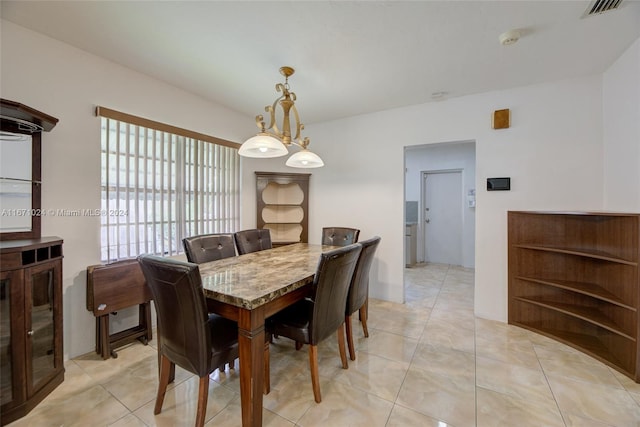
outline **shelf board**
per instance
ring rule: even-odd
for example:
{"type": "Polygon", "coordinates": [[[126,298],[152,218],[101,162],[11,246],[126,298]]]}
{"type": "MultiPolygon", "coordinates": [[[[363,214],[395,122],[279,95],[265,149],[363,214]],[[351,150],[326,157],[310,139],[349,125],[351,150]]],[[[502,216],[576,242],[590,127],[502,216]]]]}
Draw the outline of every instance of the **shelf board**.
{"type": "Polygon", "coordinates": [[[634,266],[638,266],[638,262],[631,261],[617,257],[602,251],[587,251],[574,248],[567,248],[550,246],[546,246],[526,244],[516,244],[512,246],[517,248],[566,254],[596,259],[622,264],[634,266]]]}
{"type": "Polygon", "coordinates": [[[633,311],[637,311],[635,307],[626,303],[622,300],[610,292],[598,285],[589,283],[564,280],[536,278],[521,276],[517,276],[514,278],[521,280],[540,284],[567,290],[592,297],[621,307],[633,311]]]}
{"type": "Polygon", "coordinates": [[[593,308],[582,307],[570,304],[548,301],[541,299],[521,297],[515,297],[514,299],[539,306],[571,316],[605,329],[636,343],[636,338],[626,333],[609,318],[600,312],[593,308]]]}
{"type": "MultiPolygon", "coordinates": [[[[33,193],[29,192],[1,192],[0,190],[0,195],[5,196],[3,197],[22,198],[31,198],[33,193]]],[[[31,210],[30,208],[31,204],[29,204],[25,210],[26,213],[27,212],[31,210]]],[[[25,217],[27,215],[25,212],[25,217]]],[[[8,209],[6,210],[10,210],[12,209],[8,209]]]]}

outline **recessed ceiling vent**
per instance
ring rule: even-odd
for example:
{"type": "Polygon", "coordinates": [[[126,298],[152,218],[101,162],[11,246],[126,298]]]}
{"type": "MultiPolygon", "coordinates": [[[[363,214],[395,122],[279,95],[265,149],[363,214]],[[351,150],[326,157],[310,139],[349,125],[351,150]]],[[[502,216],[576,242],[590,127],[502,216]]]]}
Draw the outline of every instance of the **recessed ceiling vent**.
{"type": "Polygon", "coordinates": [[[593,0],[589,5],[582,17],[585,17],[600,14],[612,10],[619,8],[623,0],[593,0]]]}

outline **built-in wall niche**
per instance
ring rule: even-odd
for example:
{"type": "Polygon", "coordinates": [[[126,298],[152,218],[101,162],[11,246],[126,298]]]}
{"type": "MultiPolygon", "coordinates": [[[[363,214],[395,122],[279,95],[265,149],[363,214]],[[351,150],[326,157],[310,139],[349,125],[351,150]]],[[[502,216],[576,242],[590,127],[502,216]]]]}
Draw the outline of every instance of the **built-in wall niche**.
{"type": "Polygon", "coordinates": [[[264,221],[264,228],[268,228],[271,232],[272,241],[281,242],[295,242],[300,241],[303,228],[301,224],[305,217],[304,209],[301,206],[304,200],[304,194],[299,183],[295,183],[282,184],[274,182],[269,182],[266,186],[262,193],[262,198],[265,205],[261,211],[262,220],[264,221]]]}
{"type": "Polygon", "coordinates": [[[308,241],[308,210],[309,174],[260,172],[256,172],[257,180],[257,227],[270,230],[272,243],[275,246],[308,241]]]}
{"type": "Polygon", "coordinates": [[[0,99],[0,205],[2,209],[2,220],[0,224],[0,240],[32,239],[41,237],[41,217],[43,213],[41,206],[41,147],[42,133],[49,131],[57,124],[58,119],[49,115],[17,102],[4,99],[0,99]]]}

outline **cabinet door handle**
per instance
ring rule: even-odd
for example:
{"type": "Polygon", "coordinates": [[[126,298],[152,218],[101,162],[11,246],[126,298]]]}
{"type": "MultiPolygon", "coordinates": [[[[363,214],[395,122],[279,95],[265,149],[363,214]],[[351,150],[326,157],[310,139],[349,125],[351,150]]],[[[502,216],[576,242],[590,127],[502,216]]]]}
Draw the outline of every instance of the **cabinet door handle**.
{"type": "Polygon", "coordinates": [[[28,332],[27,330],[27,335],[31,337],[32,335],[33,337],[34,332],[33,330],[29,330],[28,332]]]}

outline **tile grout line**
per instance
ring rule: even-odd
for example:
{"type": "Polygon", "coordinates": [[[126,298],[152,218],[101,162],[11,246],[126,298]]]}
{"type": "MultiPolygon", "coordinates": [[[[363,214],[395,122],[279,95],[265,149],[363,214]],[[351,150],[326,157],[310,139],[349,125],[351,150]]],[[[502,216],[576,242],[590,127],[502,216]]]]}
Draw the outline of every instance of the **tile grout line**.
{"type": "MultiPolygon", "coordinates": [[[[392,408],[386,421],[385,426],[388,425],[390,419],[394,409],[396,406],[401,407],[407,409],[414,410],[409,408],[406,408],[402,405],[398,404],[397,400],[410,370],[425,332],[431,318],[431,316],[440,296],[440,294],[444,285],[450,267],[451,266],[447,265],[447,270],[443,276],[442,280],[438,280],[440,285],[433,305],[429,310],[429,315],[426,321],[422,332],[420,336],[417,340],[417,344],[402,381],[394,399],[392,408]]],[[[407,286],[404,283],[403,281],[403,286],[407,286]]]]}

